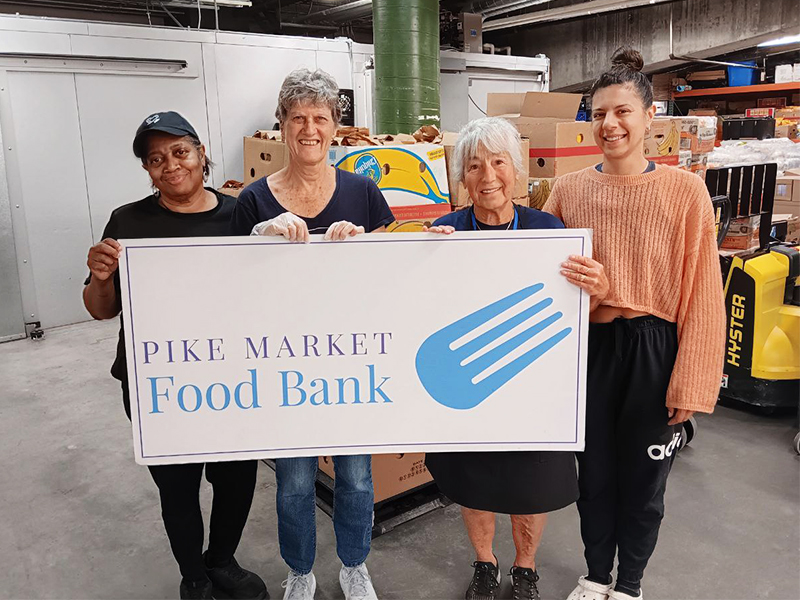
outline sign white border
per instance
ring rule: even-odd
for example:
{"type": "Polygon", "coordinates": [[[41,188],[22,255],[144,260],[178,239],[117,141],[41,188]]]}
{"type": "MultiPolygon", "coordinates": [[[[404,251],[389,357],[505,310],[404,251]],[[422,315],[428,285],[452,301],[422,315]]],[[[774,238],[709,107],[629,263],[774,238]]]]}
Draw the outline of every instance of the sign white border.
{"type": "MultiPolygon", "coordinates": [[[[136,263],[143,250],[150,251],[156,249],[164,255],[177,248],[194,248],[250,246],[286,246],[290,243],[280,238],[259,237],[185,238],[122,240],[123,251],[120,257],[120,275],[132,417],[132,426],[136,461],[141,464],[165,464],[300,456],[449,451],[574,450],[583,450],[585,422],[586,357],[588,337],[588,295],[578,290],[578,352],[574,402],[575,418],[574,435],[567,439],[520,440],[512,438],[497,442],[449,441],[418,441],[383,443],[324,444],[316,445],[307,443],[253,449],[156,454],[145,452],[137,360],[135,303],[132,298],[131,266],[136,263]]],[[[581,254],[591,256],[591,231],[550,229],[489,232],[458,232],[449,236],[419,233],[361,235],[343,242],[326,242],[319,236],[311,236],[311,246],[343,244],[362,247],[366,244],[391,244],[401,248],[410,244],[479,244],[482,250],[490,243],[493,251],[503,256],[503,242],[526,240],[580,240],[581,254]]],[[[440,271],[444,288],[449,277],[465,277],[463,269],[449,269],[444,265],[440,271]]],[[[537,260],[535,256],[523,257],[506,254],[504,260],[514,260],[519,266],[537,260]]],[[[559,264],[567,257],[560,256],[556,258],[559,264]]],[[[477,286],[486,282],[476,281],[477,286]]]]}

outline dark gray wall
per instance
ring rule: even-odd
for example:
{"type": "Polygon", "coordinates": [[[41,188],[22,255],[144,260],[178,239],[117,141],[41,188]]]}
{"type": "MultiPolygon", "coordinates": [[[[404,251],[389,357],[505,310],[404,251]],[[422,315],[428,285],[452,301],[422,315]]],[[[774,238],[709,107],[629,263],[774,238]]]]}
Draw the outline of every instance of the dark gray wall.
{"type": "Polygon", "coordinates": [[[603,14],[597,16],[510,30],[485,33],[484,40],[499,45],[511,45],[513,54],[531,56],[542,53],[550,57],[552,66],[551,91],[583,87],[608,67],[610,56],[618,46],[628,44],[641,51],[645,60],[647,71],[654,71],[682,63],[669,60],[669,21],[671,8],[673,12],[674,43],[675,53],[705,58],[754,46],[759,42],[800,31],[800,8],[797,0],[682,0],[670,3],[603,14]]]}

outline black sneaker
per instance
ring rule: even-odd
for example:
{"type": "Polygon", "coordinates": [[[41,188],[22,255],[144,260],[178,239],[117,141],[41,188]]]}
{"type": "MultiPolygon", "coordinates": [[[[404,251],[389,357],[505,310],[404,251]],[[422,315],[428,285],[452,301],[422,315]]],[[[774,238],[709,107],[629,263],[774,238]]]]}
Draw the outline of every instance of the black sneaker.
{"type": "Polygon", "coordinates": [[[206,552],[203,556],[207,566],[207,574],[215,590],[221,591],[229,598],[237,600],[266,600],[270,597],[265,584],[259,576],[240,567],[233,557],[227,565],[219,567],[208,567],[206,552]]]}
{"type": "Polygon", "coordinates": [[[193,582],[182,579],[180,586],[180,600],[213,600],[214,597],[212,593],[212,584],[210,580],[198,581],[193,582]]]}
{"type": "Polygon", "coordinates": [[[540,600],[540,595],[536,584],[539,579],[538,573],[528,568],[513,566],[510,572],[512,579],[512,598],[515,600],[540,600]]]}
{"type": "Polygon", "coordinates": [[[474,571],[473,577],[466,593],[466,600],[495,600],[500,586],[501,575],[500,574],[499,566],[489,562],[483,562],[477,561],[473,563],[474,571]]]}

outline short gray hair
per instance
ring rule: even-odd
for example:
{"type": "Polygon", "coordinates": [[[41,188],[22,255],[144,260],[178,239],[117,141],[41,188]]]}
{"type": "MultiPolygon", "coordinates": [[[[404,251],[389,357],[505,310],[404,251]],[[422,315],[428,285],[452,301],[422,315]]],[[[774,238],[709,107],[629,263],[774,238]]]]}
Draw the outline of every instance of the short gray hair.
{"type": "Polygon", "coordinates": [[[334,124],[338,126],[341,120],[342,110],[339,101],[339,88],[334,78],[329,74],[319,69],[312,72],[308,69],[302,68],[292,71],[284,80],[278,98],[278,105],[275,115],[279,123],[282,127],[289,112],[298,103],[310,103],[316,105],[324,105],[329,108],[333,117],[334,124]]]}
{"type": "Polygon", "coordinates": [[[490,154],[499,154],[506,153],[510,156],[516,175],[524,170],[523,156],[520,147],[520,135],[516,128],[507,120],[499,117],[487,117],[474,120],[470,122],[462,128],[457,139],[451,160],[452,171],[451,178],[456,184],[464,182],[465,169],[469,160],[477,156],[482,146],[490,154]]]}

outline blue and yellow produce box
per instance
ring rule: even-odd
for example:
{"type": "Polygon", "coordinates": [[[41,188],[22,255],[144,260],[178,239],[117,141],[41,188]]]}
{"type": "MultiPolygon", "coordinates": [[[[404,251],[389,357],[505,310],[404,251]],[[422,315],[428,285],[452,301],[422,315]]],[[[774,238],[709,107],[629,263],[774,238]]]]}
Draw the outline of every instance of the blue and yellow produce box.
{"type": "Polygon", "coordinates": [[[409,227],[420,229],[424,225],[451,211],[450,198],[444,149],[442,145],[429,143],[373,146],[334,146],[329,149],[328,162],[338,168],[369,177],[379,186],[397,221],[389,230],[402,228],[406,231],[409,227]]]}

